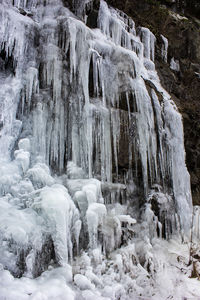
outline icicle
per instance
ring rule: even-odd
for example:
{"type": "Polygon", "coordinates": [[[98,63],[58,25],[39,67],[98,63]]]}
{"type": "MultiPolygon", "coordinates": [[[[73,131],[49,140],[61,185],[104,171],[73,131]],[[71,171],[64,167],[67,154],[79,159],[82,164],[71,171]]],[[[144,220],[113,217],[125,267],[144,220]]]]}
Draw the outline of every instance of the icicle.
{"type": "Polygon", "coordinates": [[[142,43],[144,44],[144,57],[153,61],[154,61],[154,59],[155,53],[154,55],[155,49],[155,43],[156,39],[154,35],[152,34],[148,28],[141,27],[140,31],[140,35],[142,43]]]}
{"type": "Polygon", "coordinates": [[[167,38],[165,38],[162,34],[161,37],[163,42],[161,50],[161,54],[164,61],[165,62],[167,63],[168,51],[168,42],[167,38]]]}
{"type": "Polygon", "coordinates": [[[95,203],[94,203],[89,206],[89,207],[86,214],[87,218],[88,231],[89,235],[90,248],[93,249],[97,248],[97,240],[98,226],[102,225],[103,227],[104,219],[107,213],[106,208],[103,204],[95,203]]]}
{"type": "MultiPolygon", "coordinates": [[[[76,209],[67,191],[64,187],[59,185],[56,185],[50,188],[44,188],[41,192],[41,207],[44,212],[46,216],[47,221],[49,225],[49,229],[54,243],[57,259],[60,264],[65,266],[70,258],[72,259],[72,252],[71,231],[71,227],[73,223],[73,215],[77,214],[76,209]]],[[[76,239],[78,239],[78,235],[76,233],[76,239]]]]}
{"type": "Polygon", "coordinates": [[[30,108],[32,97],[33,96],[39,92],[38,72],[39,71],[35,68],[32,67],[27,70],[26,79],[26,97],[28,104],[28,109],[30,109],[30,108]]]}
{"type": "Polygon", "coordinates": [[[119,110],[116,110],[112,109],[111,112],[111,120],[112,134],[113,140],[114,156],[116,172],[117,179],[118,177],[118,160],[119,146],[120,130],[120,126],[119,121],[120,117],[119,110]]]}
{"type": "Polygon", "coordinates": [[[192,233],[191,233],[193,241],[191,242],[194,242],[196,238],[198,240],[200,237],[200,211],[198,206],[195,206],[193,209],[193,222],[192,233]]]}

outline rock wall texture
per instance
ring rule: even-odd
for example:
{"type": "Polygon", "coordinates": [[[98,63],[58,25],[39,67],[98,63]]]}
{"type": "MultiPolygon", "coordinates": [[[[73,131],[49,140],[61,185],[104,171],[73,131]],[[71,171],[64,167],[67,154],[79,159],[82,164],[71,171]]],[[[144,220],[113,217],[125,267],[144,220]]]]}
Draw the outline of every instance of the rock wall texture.
{"type": "Polygon", "coordinates": [[[124,1],[120,0],[106,0],[109,4],[123,11],[133,18],[137,25],[148,27],[155,35],[157,39],[156,56],[156,64],[162,84],[165,88],[172,96],[183,116],[185,140],[186,160],[187,166],[191,176],[191,182],[194,204],[200,204],[200,104],[200,14],[200,3],[196,0],[176,1],[170,0],[157,1],[153,0],[128,0],[124,1]],[[161,34],[167,38],[169,43],[168,52],[168,58],[166,63],[161,58],[161,34]],[[180,70],[171,70],[170,63],[172,58],[179,61],[180,70]]]}

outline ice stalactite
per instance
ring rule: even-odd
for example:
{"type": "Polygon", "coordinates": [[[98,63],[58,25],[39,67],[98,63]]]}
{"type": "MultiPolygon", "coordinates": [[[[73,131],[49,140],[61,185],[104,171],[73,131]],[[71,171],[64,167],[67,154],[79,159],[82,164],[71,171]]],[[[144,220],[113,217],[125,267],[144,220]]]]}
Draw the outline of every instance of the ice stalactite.
{"type": "Polygon", "coordinates": [[[165,62],[167,63],[168,55],[168,39],[162,35],[161,34],[161,38],[163,43],[161,50],[161,54],[164,61],[165,62]]]}

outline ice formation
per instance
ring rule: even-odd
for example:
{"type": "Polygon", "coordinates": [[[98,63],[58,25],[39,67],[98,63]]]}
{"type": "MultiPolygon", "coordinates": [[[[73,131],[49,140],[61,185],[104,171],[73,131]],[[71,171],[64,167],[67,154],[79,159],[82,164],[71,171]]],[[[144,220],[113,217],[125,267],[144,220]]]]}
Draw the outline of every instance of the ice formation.
{"type": "Polygon", "coordinates": [[[176,72],[180,71],[180,66],[179,61],[174,59],[174,58],[173,56],[170,62],[170,68],[175,71],[178,71],[176,72]]]}
{"type": "Polygon", "coordinates": [[[161,34],[161,38],[163,43],[161,50],[161,54],[164,61],[165,62],[167,63],[168,55],[168,42],[167,38],[162,35],[161,34]]]}
{"type": "MultiPolygon", "coordinates": [[[[187,247],[192,233],[193,241],[199,240],[199,209],[195,208],[193,218],[189,175],[186,168],[181,116],[170,96],[161,86],[154,64],[156,38],[146,27],[136,28],[133,20],[123,13],[110,7],[102,0],[99,4],[95,28],[88,27],[93,1],[73,1],[74,6],[63,6],[69,1],[53,0],[7,0],[0,3],[0,215],[0,299],[34,299],[103,300],[160,299],[198,296],[200,292],[196,279],[189,278],[193,264],[198,272],[198,260],[191,262],[192,251],[196,253],[195,244],[190,243],[190,252],[187,247]]],[[[163,37],[162,57],[167,63],[167,40],[163,37]]],[[[177,71],[177,63],[173,60],[170,67],[177,71]]]]}

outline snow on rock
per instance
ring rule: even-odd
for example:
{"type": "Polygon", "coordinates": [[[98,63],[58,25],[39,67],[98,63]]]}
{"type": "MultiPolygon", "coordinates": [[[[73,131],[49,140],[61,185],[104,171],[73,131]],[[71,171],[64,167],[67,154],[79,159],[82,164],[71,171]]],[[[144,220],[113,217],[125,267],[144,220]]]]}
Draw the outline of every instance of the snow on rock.
{"type": "Polygon", "coordinates": [[[180,71],[180,66],[179,61],[174,59],[174,58],[173,56],[170,62],[170,68],[175,71],[177,72],[180,71]]]}
{"type": "Polygon", "coordinates": [[[23,173],[27,173],[25,172],[29,169],[30,161],[30,153],[26,151],[25,151],[22,149],[18,150],[17,149],[14,153],[15,158],[17,163],[18,163],[21,168],[23,173]]]}
{"type": "Polygon", "coordinates": [[[66,285],[66,280],[69,276],[66,269],[60,268],[56,268],[58,269],[53,269],[45,271],[40,278],[35,279],[35,280],[24,277],[20,279],[15,279],[8,271],[0,270],[0,277],[1,281],[0,286],[1,296],[0,294],[1,299],[6,299],[13,300],[17,298],[20,299],[32,299],[36,300],[43,299],[47,299],[54,300],[52,299],[67,300],[75,300],[75,293],[70,286],[66,285]]]}
{"type": "Polygon", "coordinates": [[[100,296],[99,293],[95,293],[89,290],[85,290],[82,292],[82,296],[84,300],[91,300],[95,299],[100,300],[109,300],[110,298],[100,296]]]}
{"type": "Polygon", "coordinates": [[[33,192],[34,190],[34,188],[31,182],[31,181],[26,178],[25,180],[21,180],[17,185],[12,185],[10,190],[11,194],[15,197],[19,197],[23,195],[28,195],[28,194],[33,192]]]}
{"type": "Polygon", "coordinates": [[[117,217],[120,221],[121,222],[122,222],[126,223],[126,221],[129,225],[137,223],[135,222],[137,221],[129,216],[131,215],[117,215],[117,217]]]}
{"type": "Polygon", "coordinates": [[[71,179],[67,181],[67,186],[69,190],[69,192],[73,195],[75,199],[79,199],[82,198],[82,200],[86,199],[88,205],[92,203],[101,202],[102,200],[101,186],[101,182],[99,180],[95,179],[77,179],[71,180],[71,179]]]}
{"type": "Polygon", "coordinates": [[[91,290],[95,288],[95,287],[91,282],[86,276],[80,274],[76,274],[74,277],[74,281],[77,286],[82,290],[89,290],[87,289],[91,290]]]}
{"type": "Polygon", "coordinates": [[[78,179],[83,178],[84,180],[85,176],[84,171],[79,167],[77,167],[77,166],[74,162],[70,161],[69,163],[68,161],[67,170],[67,171],[69,179],[78,179]]]}
{"type": "Polygon", "coordinates": [[[27,175],[27,176],[31,181],[35,187],[40,188],[47,185],[50,186],[55,182],[53,178],[50,174],[50,170],[49,170],[48,166],[42,163],[38,163],[28,170],[27,175]]]}
{"type": "Polygon", "coordinates": [[[23,138],[25,139],[20,139],[18,143],[18,146],[20,150],[21,150],[21,149],[25,151],[30,152],[30,140],[27,138],[23,138]]]}
{"type": "Polygon", "coordinates": [[[20,276],[23,271],[20,266],[20,254],[23,258],[24,253],[29,253],[29,246],[36,250],[40,251],[42,246],[43,236],[41,227],[42,225],[42,221],[38,215],[30,209],[20,210],[15,206],[9,203],[7,199],[4,196],[4,200],[2,197],[0,203],[1,208],[0,221],[1,230],[0,231],[1,255],[1,263],[12,272],[17,276],[20,276]]]}
{"type": "Polygon", "coordinates": [[[7,162],[2,162],[1,166],[0,183],[0,192],[2,196],[5,195],[10,192],[10,188],[13,186],[15,186],[19,183],[22,178],[20,172],[19,167],[14,161],[13,163],[7,162]]]}

